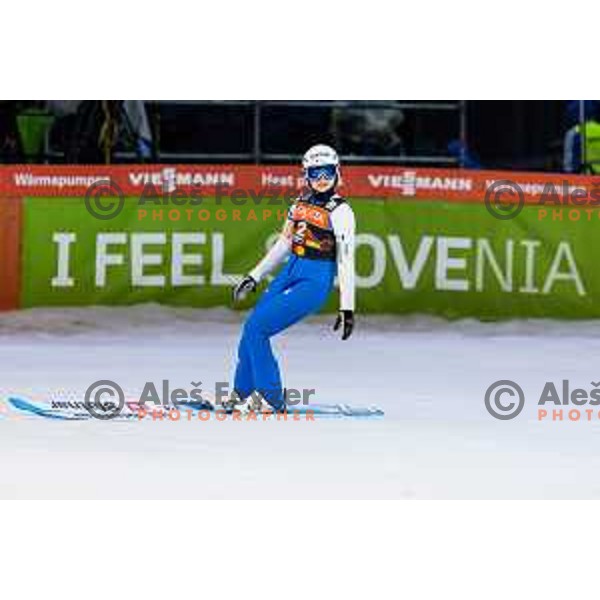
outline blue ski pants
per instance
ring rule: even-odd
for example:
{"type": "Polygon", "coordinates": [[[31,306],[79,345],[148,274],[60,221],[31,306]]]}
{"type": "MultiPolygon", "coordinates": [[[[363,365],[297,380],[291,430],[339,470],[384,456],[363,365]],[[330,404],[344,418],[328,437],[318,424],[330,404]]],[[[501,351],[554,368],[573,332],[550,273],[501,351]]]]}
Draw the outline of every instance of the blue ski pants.
{"type": "Polygon", "coordinates": [[[238,348],[238,359],[234,382],[234,389],[241,398],[246,398],[256,390],[276,410],[283,408],[285,400],[279,367],[271,346],[270,338],[298,322],[307,316],[318,311],[326,301],[333,286],[337,263],[333,261],[306,259],[292,255],[285,266],[268,287],[245,322],[238,348]]]}

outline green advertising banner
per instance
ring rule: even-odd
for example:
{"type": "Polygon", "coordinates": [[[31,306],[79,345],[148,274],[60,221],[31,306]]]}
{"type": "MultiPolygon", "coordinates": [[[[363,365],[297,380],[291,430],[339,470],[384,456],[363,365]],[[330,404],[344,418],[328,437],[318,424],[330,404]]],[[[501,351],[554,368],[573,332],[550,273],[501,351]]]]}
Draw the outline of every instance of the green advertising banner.
{"type": "MultiPolygon", "coordinates": [[[[529,204],[514,219],[500,220],[491,216],[483,203],[408,199],[404,200],[350,199],[357,221],[357,310],[367,313],[430,313],[454,318],[470,316],[485,319],[520,317],[588,318],[600,316],[600,285],[598,212],[567,208],[564,215],[529,204]]],[[[183,199],[180,207],[142,204],[135,198],[127,198],[119,214],[111,219],[97,219],[89,213],[82,198],[53,198],[25,198],[23,217],[23,267],[21,305],[27,307],[153,302],[201,307],[230,306],[230,284],[256,264],[281,227],[287,211],[287,205],[234,204],[228,201],[203,198],[200,206],[183,199]]],[[[325,310],[337,309],[337,294],[333,294],[325,310]]]]}

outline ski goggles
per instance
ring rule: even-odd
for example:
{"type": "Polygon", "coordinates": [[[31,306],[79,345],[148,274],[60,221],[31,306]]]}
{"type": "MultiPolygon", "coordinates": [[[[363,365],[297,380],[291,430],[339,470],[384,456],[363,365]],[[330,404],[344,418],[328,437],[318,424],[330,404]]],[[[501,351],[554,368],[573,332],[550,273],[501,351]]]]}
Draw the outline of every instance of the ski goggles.
{"type": "Polygon", "coordinates": [[[337,165],[324,165],[322,166],[314,166],[306,168],[306,175],[309,180],[313,181],[317,181],[321,179],[334,179],[337,174],[337,165]]]}

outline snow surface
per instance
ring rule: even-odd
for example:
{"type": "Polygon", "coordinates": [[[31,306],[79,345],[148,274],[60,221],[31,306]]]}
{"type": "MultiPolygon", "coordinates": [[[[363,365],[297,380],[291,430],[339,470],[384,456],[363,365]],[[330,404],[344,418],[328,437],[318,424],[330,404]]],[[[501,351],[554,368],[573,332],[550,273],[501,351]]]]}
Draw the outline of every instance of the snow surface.
{"type": "MultiPolygon", "coordinates": [[[[452,322],[426,317],[359,317],[354,337],[343,343],[330,331],[332,316],[319,316],[282,334],[274,340],[288,387],[317,388],[316,403],[379,404],[387,413],[380,421],[255,422],[116,422],[110,421],[62,422],[0,414],[0,498],[600,498],[600,420],[572,422],[537,422],[537,400],[546,381],[572,380],[572,387],[592,388],[591,381],[600,381],[600,322],[516,321],[488,324],[468,320],[452,322]],[[483,399],[487,386],[500,379],[514,380],[523,388],[527,400],[524,411],[513,421],[499,421],[487,414],[483,399]]],[[[89,384],[102,378],[116,381],[130,394],[139,392],[146,381],[170,380],[172,387],[190,388],[190,382],[201,380],[205,390],[230,377],[242,314],[223,309],[201,310],[146,305],[123,308],[38,309],[0,314],[0,402],[10,394],[28,397],[82,397],[89,384]]]]}

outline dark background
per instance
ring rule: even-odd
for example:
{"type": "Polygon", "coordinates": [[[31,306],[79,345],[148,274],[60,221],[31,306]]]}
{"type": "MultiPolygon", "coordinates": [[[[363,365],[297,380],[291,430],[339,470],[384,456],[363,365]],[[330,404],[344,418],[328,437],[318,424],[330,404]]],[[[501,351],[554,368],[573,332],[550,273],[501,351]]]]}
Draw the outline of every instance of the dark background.
{"type": "Polygon", "coordinates": [[[35,163],[202,162],[289,162],[296,159],[311,145],[320,142],[333,144],[349,163],[379,162],[387,164],[418,164],[432,166],[457,166],[463,147],[472,161],[469,166],[487,168],[561,171],[563,139],[566,130],[574,124],[568,115],[567,101],[410,101],[411,108],[397,110],[401,117],[393,117],[395,101],[386,102],[390,125],[374,133],[365,130],[361,113],[370,110],[372,115],[379,115],[377,104],[354,101],[339,102],[332,105],[304,106],[262,102],[257,110],[257,102],[203,102],[199,103],[143,101],[151,133],[145,152],[140,150],[136,132],[131,130],[122,114],[122,101],[83,101],[77,112],[69,115],[54,115],[45,101],[0,101],[0,161],[4,163],[26,162],[35,163]],[[27,123],[48,122],[43,144],[33,152],[24,148],[17,123],[24,124],[23,116],[32,118],[27,123]],[[115,122],[115,134],[107,147],[103,134],[107,117],[115,122]],[[449,103],[456,103],[456,109],[437,109],[449,103]]]}

